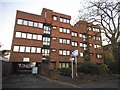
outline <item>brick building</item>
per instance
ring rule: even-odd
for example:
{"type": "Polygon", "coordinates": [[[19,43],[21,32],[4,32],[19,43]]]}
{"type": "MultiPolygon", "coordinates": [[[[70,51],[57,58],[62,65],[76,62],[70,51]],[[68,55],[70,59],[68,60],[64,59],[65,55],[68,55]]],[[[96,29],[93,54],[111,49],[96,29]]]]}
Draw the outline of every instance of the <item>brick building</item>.
{"type": "Polygon", "coordinates": [[[52,10],[48,10],[50,9],[43,8],[41,15],[37,15],[21,11],[17,11],[17,12],[14,31],[12,44],[11,49],[11,54],[10,59],[12,62],[21,63],[34,63],[39,64],[43,62],[47,62],[49,61],[52,65],[53,63],[54,68],[69,67],[70,65],[70,56],[72,51],[76,49],[80,50],[79,51],[78,62],[82,61],[87,58],[84,57],[86,57],[94,63],[99,63],[97,64],[103,63],[103,52],[102,47],[101,34],[99,28],[99,26],[90,24],[84,21],[80,21],[78,22],[73,26],[70,24],[71,16],[55,12],[52,10]]]}

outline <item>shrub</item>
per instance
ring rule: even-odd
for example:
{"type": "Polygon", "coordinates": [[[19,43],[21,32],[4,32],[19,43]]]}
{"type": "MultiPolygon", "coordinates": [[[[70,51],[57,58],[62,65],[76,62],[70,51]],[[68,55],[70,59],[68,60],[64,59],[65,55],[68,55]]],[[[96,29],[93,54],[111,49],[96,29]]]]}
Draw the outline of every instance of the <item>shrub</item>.
{"type": "Polygon", "coordinates": [[[99,70],[100,68],[99,73],[100,74],[108,74],[109,73],[109,69],[107,65],[105,64],[103,64],[99,66],[99,70]]]}
{"type": "Polygon", "coordinates": [[[78,64],[78,68],[77,69],[79,73],[92,74],[99,74],[99,69],[100,71],[99,66],[99,65],[91,63],[92,62],[83,62],[85,63],[80,63],[78,64]]]}
{"type": "Polygon", "coordinates": [[[71,69],[69,68],[60,68],[58,69],[60,74],[66,76],[70,76],[71,74],[71,69]]]}

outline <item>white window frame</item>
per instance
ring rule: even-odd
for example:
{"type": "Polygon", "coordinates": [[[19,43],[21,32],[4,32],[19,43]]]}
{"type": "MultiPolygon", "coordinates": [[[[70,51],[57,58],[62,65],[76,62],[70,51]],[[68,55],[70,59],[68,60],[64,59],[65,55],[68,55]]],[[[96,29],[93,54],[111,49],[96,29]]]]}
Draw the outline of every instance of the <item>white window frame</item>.
{"type": "Polygon", "coordinates": [[[83,53],[80,53],[80,57],[83,57],[83,53]]]}
{"type": "Polygon", "coordinates": [[[27,34],[27,39],[32,39],[32,34],[28,33],[27,34]]]}
{"type": "Polygon", "coordinates": [[[36,27],[38,27],[38,23],[36,22],[34,22],[33,26],[36,27]]]}
{"type": "Polygon", "coordinates": [[[33,26],[33,21],[28,21],[28,26],[33,26]]]}
{"type": "Polygon", "coordinates": [[[38,35],[37,38],[37,40],[42,40],[42,35],[38,35]]]}
{"type": "Polygon", "coordinates": [[[17,19],[17,24],[18,24],[22,25],[23,24],[23,20],[21,19],[17,19]]]}
{"type": "Polygon", "coordinates": [[[20,46],[20,48],[19,52],[25,52],[25,46],[20,46]]]}
{"type": "Polygon", "coordinates": [[[29,52],[30,54],[30,48],[32,48],[27,46],[25,49],[25,52],[29,52]]]}
{"type": "Polygon", "coordinates": [[[57,21],[55,20],[57,20],[57,16],[53,16],[53,20],[57,21]]]}
{"type": "Polygon", "coordinates": [[[26,33],[22,33],[21,37],[24,38],[26,38],[27,34],[26,36],[26,33]]]}
{"type": "Polygon", "coordinates": [[[38,23],[38,28],[43,28],[43,23],[38,23]]]}
{"type": "Polygon", "coordinates": [[[14,46],[13,49],[14,52],[19,52],[19,46],[14,46]]]}
{"type": "Polygon", "coordinates": [[[21,38],[21,34],[23,33],[19,32],[16,32],[16,33],[15,37],[20,38],[21,38]]]}
{"type": "Polygon", "coordinates": [[[27,25],[26,26],[28,25],[28,21],[27,20],[23,20],[23,25],[27,25]]]}
{"type": "Polygon", "coordinates": [[[36,47],[31,47],[31,53],[35,53],[36,51],[36,47]]]}
{"type": "Polygon", "coordinates": [[[41,48],[37,48],[36,52],[39,53],[41,53],[41,48]]]}
{"type": "Polygon", "coordinates": [[[37,39],[37,35],[35,34],[33,34],[33,38],[32,39],[36,40],[37,39]]]}

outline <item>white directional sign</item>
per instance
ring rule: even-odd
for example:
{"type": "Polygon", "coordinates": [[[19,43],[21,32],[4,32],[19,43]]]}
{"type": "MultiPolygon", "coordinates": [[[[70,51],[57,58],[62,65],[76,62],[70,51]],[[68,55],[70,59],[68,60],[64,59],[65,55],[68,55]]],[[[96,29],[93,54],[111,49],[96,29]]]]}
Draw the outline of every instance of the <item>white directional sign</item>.
{"type": "Polygon", "coordinates": [[[78,50],[74,50],[72,53],[72,54],[74,57],[78,56],[78,50]]]}

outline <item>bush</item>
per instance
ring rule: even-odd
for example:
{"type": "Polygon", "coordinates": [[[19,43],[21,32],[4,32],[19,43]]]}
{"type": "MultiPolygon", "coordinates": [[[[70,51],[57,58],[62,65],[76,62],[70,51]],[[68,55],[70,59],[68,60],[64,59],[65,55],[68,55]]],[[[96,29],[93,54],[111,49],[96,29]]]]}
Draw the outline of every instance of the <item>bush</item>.
{"type": "Polygon", "coordinates": [[[100,68],[99,73],[100,74],[108,74],[109,73],[109,69],[107,65],[105,64],[103,64],[99,66],[99,70],[100,68]]]}
{"type": "Polygon", "coordinates": [[[120,70],[119,66],[120,64],[116,62],[112,62],[114,63],[109,63],[108,66],[109,69],[112,74],[120,74],[120,70]]]}
{"type": "Polygon", "coordinates": [[[99,66],[99,65],[91,63],[92,62],[83,62],[85,63],[80,63],[78,64],[78,68],[77,69],[79,73],[92,74],[99,74],[99,69],[100,71],[99,66]]]}
{"type": "Polygon", "coordinates": [[[59,69],[59,74],[66,76],[71,76],[71,69],[69,68],[59,68],[58,71],[59,69]]]}

